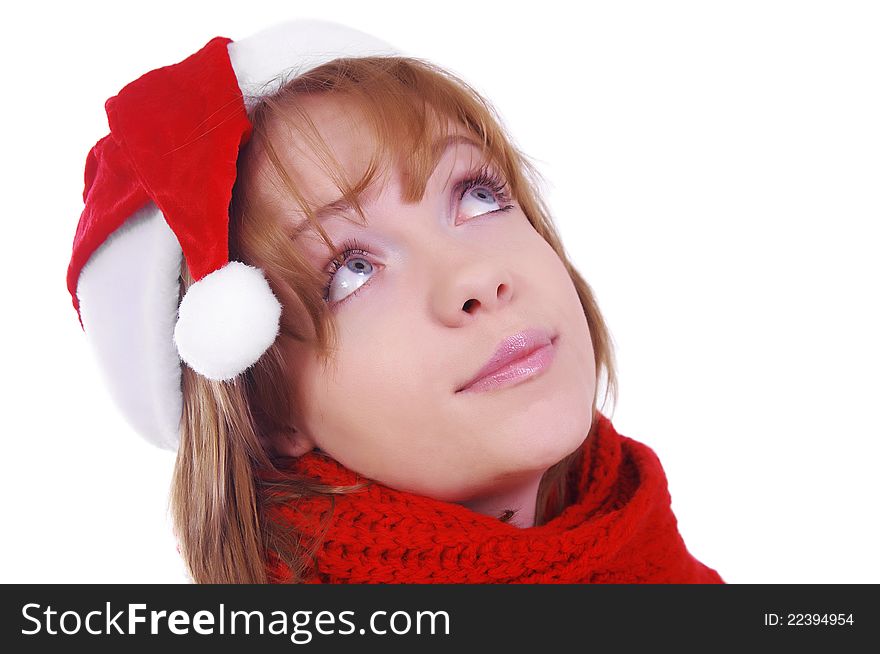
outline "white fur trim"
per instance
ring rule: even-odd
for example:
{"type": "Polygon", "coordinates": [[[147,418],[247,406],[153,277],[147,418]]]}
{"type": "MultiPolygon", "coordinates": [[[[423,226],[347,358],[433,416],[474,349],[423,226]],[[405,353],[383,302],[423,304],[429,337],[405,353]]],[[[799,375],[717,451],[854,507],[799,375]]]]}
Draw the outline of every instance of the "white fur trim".
{"type": "Polygon", "coordinates": [[[233,260],[190,286],[180,304],[179,315],[174,332],[174,340],[181,358],[195,371],[206,378],[220,381],[232,379],[254,364],[273,343],[279,332],[281,306],[271,290],[261,270],[233,260]]]}
{"type": "Polygon", "coordinates": [[[273,93],[286,81],[318,66],[341,57],[392,55],[402,55],[401,51],[373,36],[338,23],[319,20],[303,19],[282,23],[243,39],[228,44],[228,53],[249,113],[261,96],[273,93]]]}
{"type": "Polygon", "coordinates": [[[173,344],[172,336],[179,294],[179,275],[183,254],[176,237],[155,205],[151,203],[134,214],[97,249],[83,268],[78,280],[77,293],[84,330],[93,349],[112,396],[131,426],[147,440],[163,448],[177,449],[182,403],[180,362],[173,344]]]}

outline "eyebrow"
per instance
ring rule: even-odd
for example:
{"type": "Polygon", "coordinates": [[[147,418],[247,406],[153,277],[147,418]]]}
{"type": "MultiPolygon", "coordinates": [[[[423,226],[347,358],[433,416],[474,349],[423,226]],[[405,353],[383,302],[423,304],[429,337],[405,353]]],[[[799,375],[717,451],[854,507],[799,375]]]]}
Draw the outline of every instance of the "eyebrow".
{"type": "MultiPolygon", "coordinates": [[[[458,134],[438,139],[433,145],[433,149],[438,152],[433,169],[429,172],[429,176],[433,173],[446,151],[452,147],[460,144],[471,145],[478,148],[482,147],[480,143],[466,135],[458,134]]],[[[338,216],[344,214],[354,214],[354,207],[344,197],[318,208],[314,213],[315,220],[319,223],[332,216],[338,216]]],[[[312,227],[312,223],[306,218],[292,229],[290,236],[291,240],[296,240],[303,232],[312,227]]]]}

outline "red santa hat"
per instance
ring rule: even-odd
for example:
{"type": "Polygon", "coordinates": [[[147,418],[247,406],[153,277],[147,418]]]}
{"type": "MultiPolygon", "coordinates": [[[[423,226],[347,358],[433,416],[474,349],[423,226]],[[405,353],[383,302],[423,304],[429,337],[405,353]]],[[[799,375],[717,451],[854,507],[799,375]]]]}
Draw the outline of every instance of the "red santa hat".
{"type": "Polygon", "coordinates": [[[303,20],[284,23],[237,42],[218,36],[180,63],[152,70],[128,85],[105,103],[111,133],[100,140],[88,154],[85,169],[84,207],[75,235],[66,282],[82,326],[94,350],[115,401],[133,428],[155,445],[176,449],[182,408],[181,360],[199,374],[213,380],[231,380],[256,363],[278,336],[281,308],[261,270],[228,258],[228,213],[239,150],[252,134],[249,114],[262,96],[275,93],[286,80],[339,57],[397,55],[401,52],[376,38],[344,26],[323,21],[303,20]],[[195,282],[179,300],[179,274],[183,257],[195,282]]]}

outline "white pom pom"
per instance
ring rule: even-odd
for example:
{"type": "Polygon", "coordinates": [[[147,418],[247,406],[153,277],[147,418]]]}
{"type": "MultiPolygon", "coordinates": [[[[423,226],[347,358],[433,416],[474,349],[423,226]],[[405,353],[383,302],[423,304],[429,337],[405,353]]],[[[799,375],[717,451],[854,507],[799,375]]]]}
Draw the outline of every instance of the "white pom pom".
{"type": "Polygon", "coordinates": [[[236,261],[232,261],[191,285],[181,301],[174,333],[174,340],[181,359],[196,372],[209,379],[220,381],[232,379],[254,364],[273,343],[279,332],[281,308],[261,270],[236,261]]]}

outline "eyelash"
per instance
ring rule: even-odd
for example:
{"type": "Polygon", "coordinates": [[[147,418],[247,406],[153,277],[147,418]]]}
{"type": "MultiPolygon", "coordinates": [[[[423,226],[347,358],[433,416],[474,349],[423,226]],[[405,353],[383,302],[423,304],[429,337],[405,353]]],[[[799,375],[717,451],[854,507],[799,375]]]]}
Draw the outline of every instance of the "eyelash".
{"type": "Polygon", "coordinates": [[[513,208],[509,194],[507,191],[507,182],[502,179],[500,175],[491,169],[488,165],[484,165],[477,171],[468,175],[468,176],[456,185],[455,190],[459,192],[459,201],[461,201],[466,193],[474,188],[481,187],[485,187],[491,190],[496,197],[497,202],[502,205],[501,209],[487,213],[503,212],[513,208]]]}
{"type": "MultiPolygon", "coordinates": [[[[456,184],[453,190],[457,193],[459,202],[463,199],[466,193],[474,188],[484,187],[493,192],[499,205],[503,205],[500,209],[488,212],[482,215],[505,212],[514,207],[507,189],[507,182],[502,179],[500,175],[493,171],[487,164],[479,169],[468,174],[466,178],[456,184]]],[[[323,299],[329,302],[329,290],[335,274],[352,256],[356,255],[367,258],[368,254],[365,250],[365,246],[355,239],[349,239],[342,243],[336,256],[328,263],[325,271],[327,278],[323,291],[323,299]]],[[[349,298],[357,293],[357,289],[335,304],[343,303],[349,298]]]]}

